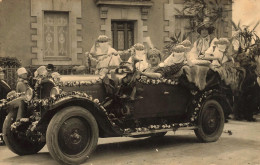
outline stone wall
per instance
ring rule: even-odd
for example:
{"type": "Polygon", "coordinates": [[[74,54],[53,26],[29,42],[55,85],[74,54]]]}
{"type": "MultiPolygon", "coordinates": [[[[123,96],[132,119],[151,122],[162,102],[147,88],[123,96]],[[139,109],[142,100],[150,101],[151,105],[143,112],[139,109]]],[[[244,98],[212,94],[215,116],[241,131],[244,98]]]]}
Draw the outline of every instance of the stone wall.
{"type": "Polygon", "coordinates": [[[31,27],[30,6],[30,0],[2,0],[2,2],[0,2],[0,41],[1,45],[0,56],[5,56],[16,57],[21,61],[23,65],[30,65],[31,63],[31,58],[35,58],[34,57],[31,52],[31,48],[33,45],[30,34],[36,32],[31,31],[31,27]]]}
{"type": "MultiPolygon", "coordinates": [[[[95,41],[100,34],[108,35],[111,39],[111,20],[131,20],[135,21],[135,43],[140,42],[146,44],[149,36],[154,46],[161,50],[169,42],[169,38],[174,34],[176,27],[175,17],[176,13],[174,8],[181,8],[184,0],[157,0],[138,2],[132,2],[127,4],[123,1],[84,0],[3,0],[0,3],[0,55],[16,57],[20,60],[24,66],[33,65],[39,65],[53,63],[56,65],[79,65],[83,63],[85,52],[90,50],[95,41]],[[70,60],[52,60],[47,61],[43,60],[42,14],[44,10],[53,11],[64,11],[70,13],[70,56],[70,60]],[[111,4],[103,4],[108,2],[111,4]]],[[[217,25],[218,30],[216,32],[218,37],[222,36],[231,37],[231,26],[230,22],[232,15],[230,11],[221,23],[217,25]]],[[[226,9],[231,9],[231,3],[227,0],[224,5],[226,9]]]]}

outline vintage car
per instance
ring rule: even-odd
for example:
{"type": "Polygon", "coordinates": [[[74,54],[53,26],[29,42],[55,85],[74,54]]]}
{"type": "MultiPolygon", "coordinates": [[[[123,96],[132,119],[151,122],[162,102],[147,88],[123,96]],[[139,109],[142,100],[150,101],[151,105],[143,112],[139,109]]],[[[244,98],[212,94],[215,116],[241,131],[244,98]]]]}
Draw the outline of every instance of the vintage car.
{"type": "Polygon", "coordinates": [[[34,88],[27,90],[26,95],[27,105],[26,112],[21,120],[15,121],[17,111],[10,108],[3,127],[4,139],[10,150],[19,155],[35,154],[46,144],[51,155],[55,160],[62,164],[79,164],[85,162],[97,146],[98,138],[113,137],[142,137],[146,136],[157,137],[162,137],[169,131],[175,131],[179,129],[189,129],[194,130],[196,136],[202,142],[213,142],[218,140],[222,133],[224,125],[224,112],[228,111],[229,105],[217,74],[211,74],[207,79],[207,83],[204,90],[200,90],[187,80],[184,73],[179,79],[152,79],[144,76],[140,76],[139,72],[133,70],[125,65],[122,65],[113,72],[104,76],[94,75],[62,75],[59,80],[49,79],[39,79],[34,88]]]}

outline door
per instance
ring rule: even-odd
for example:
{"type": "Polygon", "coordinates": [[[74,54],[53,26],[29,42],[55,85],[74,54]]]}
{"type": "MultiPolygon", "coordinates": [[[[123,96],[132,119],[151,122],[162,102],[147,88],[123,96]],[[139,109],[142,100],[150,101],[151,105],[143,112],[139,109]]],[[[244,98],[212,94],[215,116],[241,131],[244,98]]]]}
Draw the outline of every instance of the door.
{"type": "Polygon", "coordinates": [[[134,21],[112,21],[111,24],[112,36],[112,40],[113,48],[115,48],[117,50],[126,50],[133,46],[134,42],[134,21]]]}
{"type": "Polygon", "coordinates": [[[190,91],[186,88],[185,88],[180,85],[157,84],[152,85],[150,84],[137,83],[137,95],[134,105],[134,117],[137,118],[163,117],[169,116],[182,115],[186,113],[186,108],[190,101],[191,97],[190,91]]]}

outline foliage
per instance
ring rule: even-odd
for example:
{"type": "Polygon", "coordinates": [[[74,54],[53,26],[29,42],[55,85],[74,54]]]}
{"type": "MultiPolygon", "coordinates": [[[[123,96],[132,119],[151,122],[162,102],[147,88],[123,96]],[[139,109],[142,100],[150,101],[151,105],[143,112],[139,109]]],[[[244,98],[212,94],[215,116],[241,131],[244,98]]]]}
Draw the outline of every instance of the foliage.
{"type": "Polygon", "coordinates": [[[21,63],[17,58],[13,57],[0,57],[0,66],[2,67],[6,67],[10,68],[15,67],[20,67],[21,65],[21,63]]]}
{"type": "Polygon", "coordinates": [[[235,31],[234,35],[232,37],[233,42],[234,40],[238,41],[238,45],[239,49],[238,48],[238,53],[248,52],[253,46],[259,46],[259,37],[256,33],[255,29],[256,29],[260,22],[260,21],[257,22],[252,29],[248,25],[241,27],[241,23],[239,20],[238,24],[234,24],[236,23],[232,21],[232,24],[233,28],[235,31]]]}
{"type": "Polygon", "coordinates": [[[233,10],[225,9],[222,2],[226,1],[228,0],[184,0],[184,8],[180,11],[179,9],[175,8],[176,11],[181,15],[190,15],[194,17],[191,17],[191,21],[190,26],[191,24],[191,29],[195,30],[200,22],[203,22],[204,18],[207,17],[210,19],[211,23],[215,23],[217,21],[223,21],[224,16],[224,12],[225,13],[232,11],[233,10]]]}
{"type": "Polygon", "coordinates": [[[168,53],[171,53],[172,52],[174,47],[178,44],[182,42],[182,41],[187,39],[190,33],[187,33],[182,36],[180,31],[179,33],[175,33],[174,35],[170,37],[170,42],[163,48],[166,49],[168,53]]]}

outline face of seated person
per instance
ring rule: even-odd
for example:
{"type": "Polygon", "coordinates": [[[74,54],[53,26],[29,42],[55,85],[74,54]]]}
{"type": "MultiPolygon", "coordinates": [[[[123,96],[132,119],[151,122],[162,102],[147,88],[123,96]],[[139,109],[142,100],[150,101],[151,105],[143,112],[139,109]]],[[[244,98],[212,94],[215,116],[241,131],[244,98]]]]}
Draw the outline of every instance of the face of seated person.
{"type": "Polygon", "coordinates": [[[28,78],[28,74],[26,73],[22,74],[18,76],[23,79],[27,79],[28,78]]]}
{"type": "Polygon", "coordinates": [[[202,29],[200,35],[201,33],[201,37],[204,38],[208,36],[209,34],[208,29],[202,29]]]}
{"type": "Polygon", "coordinates": [[[149,55],[148,58],[148,60],[152,67],[158,66],[160,62],[160,59],[158,55],[154,54],[153,55],[149,55]]]}

